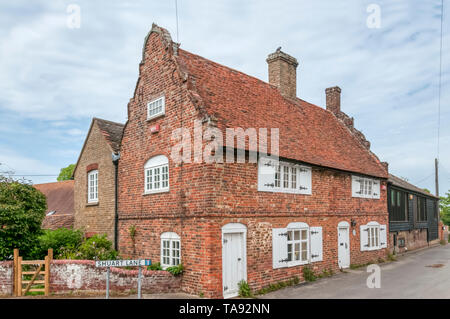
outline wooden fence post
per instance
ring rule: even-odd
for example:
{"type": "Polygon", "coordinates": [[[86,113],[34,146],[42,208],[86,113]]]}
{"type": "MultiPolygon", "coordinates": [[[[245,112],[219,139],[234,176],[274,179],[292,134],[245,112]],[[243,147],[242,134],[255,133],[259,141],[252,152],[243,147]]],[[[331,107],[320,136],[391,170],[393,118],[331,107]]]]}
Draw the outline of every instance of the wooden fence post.
{"type": "Polygon", "coordinates": [[[53,259],[53,249],[51,248],[48,249],[48,255],[51,262],[53,259]]]}
{"type": "Polygon", "coordinates": [[[18,249],[14,249],[14,255],[13,274],[13,295],[15,296],[19,295],[17,294],[18,288],[18,265],[19,251],[18,249]]]}
{"type": "Polygon", "coordinates": [[[18,262],[17,281],[17,296],[22,296],[22,257],[19,256],[18,258],[18,262]]]}
{"type": "Polygon", "coordinates": [[[44,291],[45,296],[47,296],[49,295],[50,277],[50,260],[49,256],[46,256],[45,259],[45,293],[44,291]]]}

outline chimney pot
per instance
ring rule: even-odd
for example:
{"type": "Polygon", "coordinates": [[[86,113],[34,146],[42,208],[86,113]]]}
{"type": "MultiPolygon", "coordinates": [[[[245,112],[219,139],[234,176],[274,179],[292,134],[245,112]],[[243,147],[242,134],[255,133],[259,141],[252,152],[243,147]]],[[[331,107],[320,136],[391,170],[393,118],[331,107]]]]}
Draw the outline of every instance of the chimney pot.
{"type": "Polygon", "coordinates": [[[326,97],[326,109],[337,115],[341,112],[340,107],[341,109],[340,100],[341,89],[337,86],[328,88],[325,89],[326,97]]]}
{"type": "Polygon", "coordinates": [[[273,53],[269,54],[266,60],[268,64],[269,82],[270,84],[275,85],[283,96],[291,98],[297,98],[296,87],[296,69],[298,65],[298,61],[293,57],[281,51],[281,46],[273,53]]]}

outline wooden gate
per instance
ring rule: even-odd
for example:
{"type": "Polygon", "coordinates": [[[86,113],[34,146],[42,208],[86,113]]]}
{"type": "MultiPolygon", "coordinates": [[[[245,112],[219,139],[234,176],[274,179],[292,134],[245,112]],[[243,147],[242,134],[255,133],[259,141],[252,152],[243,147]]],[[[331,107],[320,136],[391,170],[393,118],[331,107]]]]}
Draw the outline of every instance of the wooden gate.
{"type": "Polygon", "coordinates": [[[50,264],[53,257],[53,250],[49,248],[48,253],[44,260],[24,260],[19,255],[19,250],[14,248],[14,296],[25,296],[29,292],[43,292],[45,296],[49,296],[50,286],[50,264]],[[36,285],[44,286],[44,288],[31,288],[36,285]],[[27,269],[24,272],[24,264],[27,269]],[[37,268],[32,269],[34,265],[37,268]],[[27,278],[23,279],[25,275],[27,278]]]}

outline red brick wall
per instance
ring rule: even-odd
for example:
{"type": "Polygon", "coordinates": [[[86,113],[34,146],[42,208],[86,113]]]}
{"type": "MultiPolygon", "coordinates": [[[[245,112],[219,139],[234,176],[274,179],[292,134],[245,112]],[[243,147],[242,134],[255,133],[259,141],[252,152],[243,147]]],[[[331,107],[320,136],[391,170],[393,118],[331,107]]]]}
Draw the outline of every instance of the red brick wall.
{"type": "Polygon", "coordinates": [[[0,296],[7,296],[12,295],[13,291],[13,261],[0,261],[0,296]]]}
{"type": "Polygon", "coordinates": [[[388,217],[386,201],[386,190],[382,188],[380,200],[351,198],[351,174],[319,168],[313,168],[312,181],[313,195],[257,192],[257,164],[175,164],[170,157],[172,130],[183,127],[192,129],[194,120],[202,117],[201,109],[196,109],[189,94],[189,86],[180,77],[182,66],[178,66],[171,56],[172,47],[166,47],[164,40],[156,33],[151,33],[145,48],[145,58],[140,67],[140,74],[135,93],[128,106],[128,119],[123,136],[119,166],[119,242],[121,254],[128,257],[136,256],[152,258],[155,263],[160,259],[160,236],[162,232],[173,231],[181,237],[182,260],[185,267],[181,288],[187,292],[197,294],[202,293],[209,297],[222,297],[222,262],[221,227],[230,222],[238,222],[247,225],[247,271],[249,284],[255,290],[274,282],[288,279],[295,275],[301,277],[301,266],[272,270],[272,228],[285,227],[291,222],[305,222],[312,226],[323,226],[324,261],[312,265],[318,272],[330,267],[337,272],[337,224],[341,221],[356,220],[355,237],[350,228],[351,263],[360,264],[386,256],[386,250],[360,252],[359,226],[373,220],[388,227],[388,217]],[[149,158],[163,153],[169,158],[170,192],[144,195],[144,164],[149,158]],[[165,94],[166,106],[166,115],[150,121],[146,121],[146,104],[153,98],[165,94]],[[156,124],[160,124],[160,131],[153,135],[149,129],[156,124]],[[131,238],[129,231],[131,226],[137,227],[135,237],[131,238]]]}
{"type": "MultiPolygon", "coordinates": [[[[95,268],[95,261],[79,260],[53,260],[51,266],[51,293],[59,294],[64,293],[83,293],[98,292],[106,289],[106,268],[95,268]]],[[[175,292],[180,290],[180,277],[175,277],[171,274],[165,271],[152,271],[142,270],[142,292],[149,293],[175,292]]],[[[119,268],[111,268],[110,277],[110,291],[123,292],[137,291],[137,270],[126,270],[119,268]]]]}

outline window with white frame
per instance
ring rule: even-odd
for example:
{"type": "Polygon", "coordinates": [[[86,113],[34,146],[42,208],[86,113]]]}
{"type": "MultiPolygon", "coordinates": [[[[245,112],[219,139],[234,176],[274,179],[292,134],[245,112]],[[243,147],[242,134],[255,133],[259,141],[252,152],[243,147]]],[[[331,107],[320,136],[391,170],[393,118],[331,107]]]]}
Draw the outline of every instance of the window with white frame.
{"type": "Polygon", "coordinates": [[[168,158],[163,155],[159,155],[154,157],[147,161],[144,167],[145,175],[145,193],[154,193],[168,191],[169,189],[169,171],[168,158]]]}
{"type": "Polygon", "coordinates": [[[352,197],[379,199],[380,197],[380,180],[374,179],[358,176],[352,175],[352,197]]]}
{"type": "Polygon", "coordinates": [[[311,184],[312,172],[311,167],[288,162],[280,161],[264,157],[260,157],[258,161],[258,191],[278,192],[304,194],[312,194],[312,189],[311,184]]]}
{"type": "Polygon", "coordinates": [[[88,203],[93,203],[98,202],[98,170],[93,170],[89,172],[88,173],[88,203]]]}
{"type": "Polygon", "coordinates": [[[287,251],[288,255],[287,258],[288,262],[297,262],[304,263],[308,261],[308,228],[302,228],[300,229],[288,229],[287,234],[287,251]]]}
{"type": "Polygon", "coordinates": [[[161,265],[163,269],[172,266],[176,266],[180,264],[181,260],[181,253],[180,236],[173,232],[166,232],[161,235],[161,265]]]}
{"type": "Polygon", "coordinates": [[[360,226],[360,235],[361,251],[366,251],[382,249],[387,247],[387,229],[386,225],[381,225],[377,222],[369,222],[368,224],[360,226]]]}
{"type": "Polygon", "coordinates": [[[147,105],[147,120],[152,119],[165,114],[165,100],[164,96],[163,96],[149,102],[147,105]]]}
{"type": "Polygon", "coordinates": [[[272,241],[273,263],[273,268],[277,268],[288,267],[306,264],[312,262],[320,261],[323,259],[322,246],[322,227],[311,227],[307,224],[302,222],[294,222],[289,224],[286,228],[276,228],[272,229],[272,241]]]}

